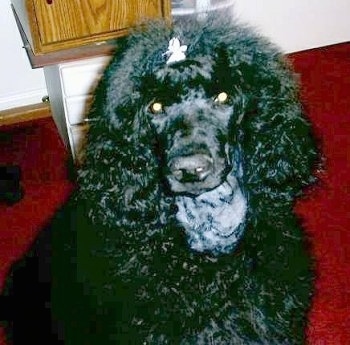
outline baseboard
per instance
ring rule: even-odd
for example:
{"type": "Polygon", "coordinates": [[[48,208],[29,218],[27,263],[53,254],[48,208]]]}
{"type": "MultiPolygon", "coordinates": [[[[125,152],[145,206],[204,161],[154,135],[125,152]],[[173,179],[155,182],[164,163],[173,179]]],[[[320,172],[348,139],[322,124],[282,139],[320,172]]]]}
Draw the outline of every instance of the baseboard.
{"type": "Polygon", "coordinates": [[[25,92],[15,93],[10,93],[1,95],[0,100],[0,111],[25,106],[31,104],[36,104],[41,102],[42,98],[46,96],[47,94],[47,90],[45,89],[38,89],[36,90],[29,91],[25,92]]]}
{"type": "Polygon", "coordinates": [[[41,103],[18,107],[6,110],[0,111],[0,126],[9,125],[15,124],[42,118],[50,117],[51,115],[50,102],[45,102],[41,103]]]}

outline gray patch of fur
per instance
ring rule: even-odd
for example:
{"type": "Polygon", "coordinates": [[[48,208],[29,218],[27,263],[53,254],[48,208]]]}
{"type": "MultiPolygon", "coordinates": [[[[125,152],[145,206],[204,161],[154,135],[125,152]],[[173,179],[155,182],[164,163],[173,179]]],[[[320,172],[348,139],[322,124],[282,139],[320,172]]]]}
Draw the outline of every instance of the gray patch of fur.
{"type": "Polygon", "coordinates": [[[242,192],[235,177],[231,176],[222,184],[213,190],[202,194],[196,197],[179,196],[175,199],[179,210],[177,214],[177,218],[185,228],[189,244],[192,249],[200,252],[209,251],[215,254],[228,253],[236,247],[244,231],[244,224],[247,208],[247,201],[242,192]]]}

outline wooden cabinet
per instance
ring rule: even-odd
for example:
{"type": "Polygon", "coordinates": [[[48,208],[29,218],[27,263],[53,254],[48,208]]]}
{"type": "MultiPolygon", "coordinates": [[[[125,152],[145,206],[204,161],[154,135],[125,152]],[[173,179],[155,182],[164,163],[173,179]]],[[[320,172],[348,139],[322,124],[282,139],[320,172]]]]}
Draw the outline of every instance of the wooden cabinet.
{"type": "Polygon", "coordinates": [[[15,15],[32,48],[34,54],[41,54],[56,51],[62,49],[71,48],[95,42],[99,42],[122,36],[126,34],[130,28],[147,19],[164,18],[170,18],[171,9],[170,0],[50,0],[11,0],[15,15]]]}

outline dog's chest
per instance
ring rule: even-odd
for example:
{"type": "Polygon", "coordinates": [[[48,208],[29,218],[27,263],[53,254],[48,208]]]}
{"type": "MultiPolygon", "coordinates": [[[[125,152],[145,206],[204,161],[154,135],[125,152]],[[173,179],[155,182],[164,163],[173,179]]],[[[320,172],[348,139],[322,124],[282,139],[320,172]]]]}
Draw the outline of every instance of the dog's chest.
{"type": "Polygon", "coordinates": [[[233,250],[236,246],[244,231],[244,226],[247,207],[247,201],[237,183],[233,186],[226,182],[213,190],[194,198],[185,196],[180,196],[176,198],[176,203],[178,207],[178,211],[176,215],[177,219],[185,229],[188,243],[191,249],[200,252],[208,251],[216,255],[222,253],[227,253],[233,250]]]}

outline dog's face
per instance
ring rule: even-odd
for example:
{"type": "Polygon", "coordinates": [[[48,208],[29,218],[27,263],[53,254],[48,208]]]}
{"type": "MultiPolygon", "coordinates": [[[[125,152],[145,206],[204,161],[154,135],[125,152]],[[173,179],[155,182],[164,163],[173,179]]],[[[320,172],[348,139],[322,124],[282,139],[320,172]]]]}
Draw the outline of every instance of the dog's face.
{"type": "Polygon", "coordinates": [[[156,224],[165,224],[176,219],[185,231],[191,248],[199,252],[229,253],[235,248],[244,231],[249,220],[290,203],[293,199],[310,180],[310,169],[316,156],[309,132],[309,124],[303,118],[297,98],[297,89],[283,57],[275,48],[247,29],[232,27],[231,23],[222,22],[188,24],[181,28],[155,25],[130,37],[130,41],[120,46],[120,50],[108,67],[98,87],[90,118],[89,142],[86,152],[86,165],[79,175],[85,200],[89,201],[91,218],[114,227],[119,224],[133,229],[132,236],[136,234],[138,227],[133,225],[138,221],[150,229],[156,224]]]}
{"type": "Polygon", "coordinates": [[[154,143],[156,153],[159,159],[159,170],[168,187],[165,191],[170,191],[177,207],[176,218],[186,232],[188,244],[193,250],[218,255],[231,252],[237,245],[243,233],[247,207],[247,201],[239,181],[242,169],[238,145],[233,144],[238,117],[237,106],[238,92],[233,92],[235,83],[232,77],[226,51],[223,47],[212,49],[204,54],[201,47],[198,52],[194,51],[189,52],[189,57],[172,63],[159,65],[145,73],[141,87],[143,110],[152,129],[149,140],[154,143]]]}
{"type": "Polygon", "coordinates": [[[210,61],[202,62],[184,61],[166,67],[152,77],[152,99],[147,105],[146,111],[154,128],[158,141],[161,146],[162,158],[165,163],[164,173],[170,188],[173,193],[187,194],[196,196],[213,189],[222,184],[232,167],[229,156],[227,140],[229,123],[232,115],[232,108],[229,91],[224,89],[220,91],[217,85],[212,85],[212,80],[218,80],[212,76],[213,71],[210,61]]]}

